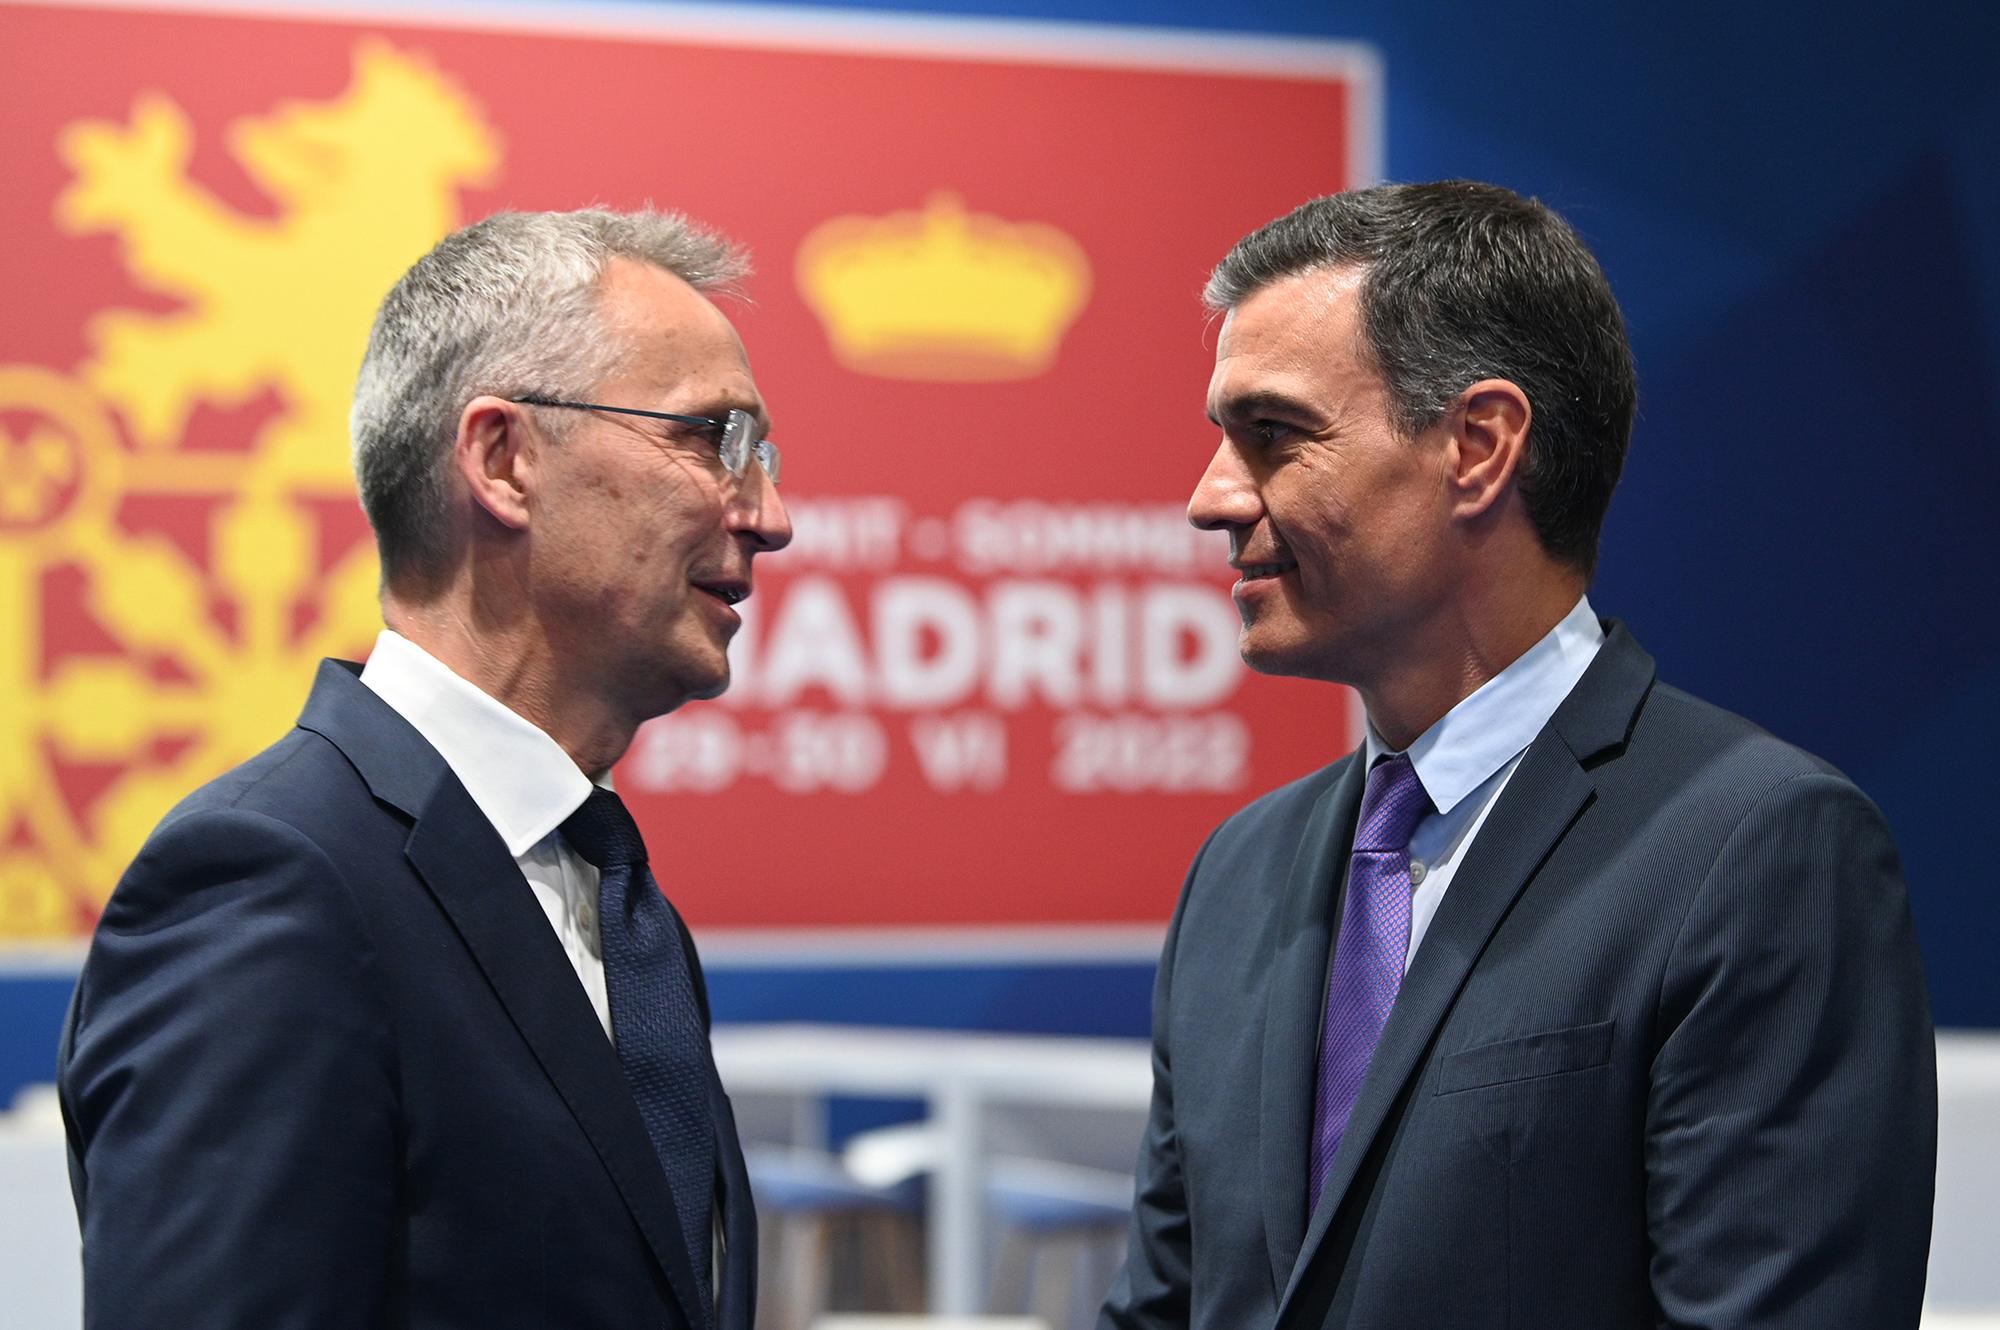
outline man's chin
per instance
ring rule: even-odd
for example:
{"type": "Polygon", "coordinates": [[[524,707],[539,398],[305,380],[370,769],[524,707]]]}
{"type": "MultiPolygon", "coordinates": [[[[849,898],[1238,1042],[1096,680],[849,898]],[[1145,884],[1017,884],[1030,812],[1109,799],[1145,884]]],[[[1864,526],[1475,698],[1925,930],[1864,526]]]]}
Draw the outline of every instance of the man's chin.
{"type": "Polygon", "coordinates": [[[688,693],[689,700],[708,700],[716,698],[726,692],[732,680],[728,663],[725,659],[718,674],[710,684],[698,685],[688,693]]]}
{"type": "Polygon", "coordinates": [[[1296,641],[1275,640],[1275,635],[1248,627],[1239,635],[1238,650],[1244,665],[1256,673],[1276,677],[1293,677],[1325,680],[1329,677],[1320,658],[1310,649],[1310,645],[1296,641]]]}
{"type": "Polygon", "coordinates": [[[690,702],[705,702],[711,698],[718,698],[730,689],[730,658],[723,656],[706,678],[690,678],[682,681],[688,690],[685,698],[690,702]]]}
{"type": "Polygon", "coordinates": [[[718,670],[696,677],[689,674],[678,674],[671,678],[656,677],[648,682],[643,711],[647,718],[655,718],[672,713],[690,701],[708,700],[721,696],[730,685],[731,676],[726,658],[718,670]]]}

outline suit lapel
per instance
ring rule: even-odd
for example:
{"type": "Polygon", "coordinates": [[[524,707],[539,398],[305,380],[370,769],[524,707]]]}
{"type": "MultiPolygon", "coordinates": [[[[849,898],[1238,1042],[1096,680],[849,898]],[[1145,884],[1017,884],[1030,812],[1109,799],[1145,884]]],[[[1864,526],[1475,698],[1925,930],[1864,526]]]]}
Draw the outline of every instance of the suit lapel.
{"type": "Polygon", "coordinates": [[[689,1325],[702,1325],[701,1307],[683,1235],[662,1169],[614,1053],[588,1001],[521,878],[518,867],[460,782],[446,771],[407,842],[408,857],[459,932],[491,987],[595,1150],[666,1273],[689,1325]]]}
{"type": "MultiPolygon", "coordinates": [[[[756,1266],[756,1219],[747,1171],[731,1105],[711,1056],[706,1059],[711,1117],[715,1125],[716,1175],[715,1201],[722,1229],[723,1262],[714,1288],[718,1330],[751,1330],[755,1320],[756,1266]]],[[[692,981],[705,1036],[710,1032],[712,1021],[704,970],[690,930],[670,901],[692,981]]]]}
{"type": "Polygon", "coordinates": [[[326,664],[300,724],[327,738],[345,753],[375,794],[415,819],[405,850],[411,865],[458,932],[481,972],[598,1155],[664,1272],[690,1326],[703,1324],[687,1250],[666,1180],[614,1053],[591,1006],[503,842],[441,757],[398,715],[337,663],[326,664]]]}
{"type": "Polygon", "coordinates": [[[1274,1291],[1285,1287],[1306,1233],[1305,1186],[1314,1098],[1314,1080],[1327,965],[1335,923],[1335,892],[1342,878],[1342,862],[1362,789],[1361,760],[1351,755],[1312,808],[1299,840],[1282,902],[1274,916],[1279,927],[1267,997],[1261,1072],[1260,1160],[1266,1241],[1274,1291]]]}
{"type": "Polygon", "coordinates": [[[755,1324],[756,1221],[746,1167],[728,1098],[718,1079],[711,1080],[711,1105],[718,1128],[717,1139],[718,1183],[717,1196],[724,1238],[724,1257],[716,1291],[717,1316],[721,1330],[749,1330],[755,1324]]]}
{"type": "Polygon", "coordinates": [[[1428,1055],[1432,1041],[1492,934],[1543,863],[1593,797],[1596,788],[1583,763],[1623,740],[1653,679],[1653,660],[1614,622],[1597,658],[1526,752],[1450,884],[1406,976],[1364,1080],[1323,1191],[1279,1300],[1279,1323],[1369,1151],[1396,1126],[1389,1114],[1428,1055]]]}

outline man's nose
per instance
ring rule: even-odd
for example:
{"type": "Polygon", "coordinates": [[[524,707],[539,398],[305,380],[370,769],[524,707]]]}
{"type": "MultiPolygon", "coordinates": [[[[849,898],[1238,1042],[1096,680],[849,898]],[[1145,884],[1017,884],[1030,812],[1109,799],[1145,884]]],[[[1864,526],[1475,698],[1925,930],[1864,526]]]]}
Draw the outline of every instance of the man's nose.
{"type": "Polygon", "coordinates": [[[1261,496],[1238,450],[1226,437],[1221,442],[1192,494],[1188,507],[1188,519],[1193,526],[1206,531],[1253,525],[1262,514],[1261,496]]]}
{"type": "Polygon", "coordinates": [[[739,482],[728,510],[730,530],[747,538],[754,552],[768,552],[781,549],[792,541],[793,532],[788,512],[775,482],[771,481],[760,463],[752,462],[739,482]]]}

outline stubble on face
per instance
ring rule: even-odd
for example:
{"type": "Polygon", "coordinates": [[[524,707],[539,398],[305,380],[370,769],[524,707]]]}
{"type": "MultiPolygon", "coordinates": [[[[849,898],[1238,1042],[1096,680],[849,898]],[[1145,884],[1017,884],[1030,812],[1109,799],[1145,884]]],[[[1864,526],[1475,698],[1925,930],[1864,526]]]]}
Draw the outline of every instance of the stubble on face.
{"type": "Polygon", "coordinates": [[[1359,268],[1299,273],[1256,291],[1231,311],[1222,329],[1209,395],[1210,415],[1223,427],[1223,440],[1189,510],[1196,522],[1229,530],[1234,564],[1244,573],[1233,593],[1244,624],[1238,647],[1253,670],[1362,685],[1395,665],[1418,623],[1435,609],[1446,564],[1439,551],[1444,522],[1442,454],[1432,440],[1407,438],[1393,422],[1389,392],[1361,333],[1359,268]]]}
{"type": "MultiPolygon", "coordinates": [[[[537,537],[537,593],[557,668],[635,725],[695,698],[717,696],[729,683],[728,643],[741,623],[732,603],[750,593],[753,544],[731,532],[730,507],[737,498],[712,455],[712,445],[684,427],[638,417],[604,414],[577,421],[549,455],[537,537]]],[[[620,347],[620,365],[585,399],[613,405],[719,418],[733,407],[764,415],[741,342],[720,310],[676,276],[648,265],[615,259],[604,276],[601,310],[602,330],[620,347]]]]}

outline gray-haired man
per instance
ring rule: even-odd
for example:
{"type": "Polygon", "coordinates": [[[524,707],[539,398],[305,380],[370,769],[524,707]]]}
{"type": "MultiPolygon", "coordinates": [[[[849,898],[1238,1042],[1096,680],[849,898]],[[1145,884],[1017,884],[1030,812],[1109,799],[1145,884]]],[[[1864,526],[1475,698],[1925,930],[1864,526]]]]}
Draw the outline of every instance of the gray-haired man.
{"type": "Polygon", "coordinates": [[[352,412],[357,474],[382,561],[385,629],[366,668],[326,662],[296,729],[263,754],[193,794],[158,827],[108,902],[80,983],[61,1078],[84,1239],[87,1317],[94,1326],[751,1326],[755,1228],[736,1135],[708,1053],[706,1000],[692,943],[649,872],[642,841],[603,778],[644,720],[722,691],[754,557],[789,541],[766,412],[734,328],[708,297],[745,271],[740,251],[677,215],[501,214],[450,236],[406,274],[381,307],[352,412]]]}

